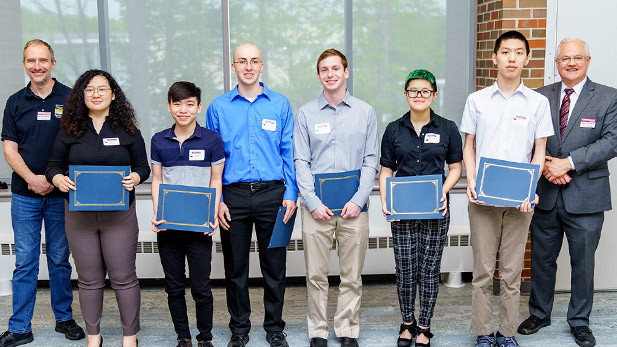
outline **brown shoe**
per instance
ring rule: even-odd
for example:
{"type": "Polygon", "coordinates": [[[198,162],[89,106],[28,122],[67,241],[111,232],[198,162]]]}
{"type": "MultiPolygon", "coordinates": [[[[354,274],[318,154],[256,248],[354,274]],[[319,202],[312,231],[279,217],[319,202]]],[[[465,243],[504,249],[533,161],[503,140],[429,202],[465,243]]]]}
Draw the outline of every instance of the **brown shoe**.
{"type": "Polygon", "coordinates": [[[198,347],[213,347],[214,345],[212,341],[199,341],[198,339],[198,347]]]}
{"type": "Polygon", "coordinates": [[[177,346],[175,347],[192,347],[192,343],[191,339],[185,338],[178,338],[177,341],[177,346]]]}

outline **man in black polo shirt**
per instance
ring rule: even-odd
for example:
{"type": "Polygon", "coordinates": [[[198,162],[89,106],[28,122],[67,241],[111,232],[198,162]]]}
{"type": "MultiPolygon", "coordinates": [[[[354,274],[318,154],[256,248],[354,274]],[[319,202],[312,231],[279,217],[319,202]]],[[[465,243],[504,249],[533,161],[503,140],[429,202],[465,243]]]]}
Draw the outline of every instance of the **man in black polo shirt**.
{"type": "Polygon", "coordinates": [[[12,280],[13,292],[13,314],[9,320],[9,329],[0,336],[0,347],[10,347],[26,344],[33,341],[31,322],[36,295],[41,243],[41,230],[43,219],[45,223],[45,241],[51,293],[51,305],[56,321],[56,331],[64,334],[67,339],[76,340],[86,337],[83,329],[73,320],[71,307],[73,295],[70,279],[72,269],[69,260],[69,249],[65,234],[64,213],[64,200],[57,189],[46,181],[44,174],[54,140],[59,129],[64,103],[71,89],[50,77],[56,63],[51,45],[41,40],[35,39],[25,44],[23,55],[23,65],[31,81],[26,87],[9,97],[5,108],[1,135],[6,160],[13,170],[11,189],[11,214],[16,254],[16,262],[12,280]]]}

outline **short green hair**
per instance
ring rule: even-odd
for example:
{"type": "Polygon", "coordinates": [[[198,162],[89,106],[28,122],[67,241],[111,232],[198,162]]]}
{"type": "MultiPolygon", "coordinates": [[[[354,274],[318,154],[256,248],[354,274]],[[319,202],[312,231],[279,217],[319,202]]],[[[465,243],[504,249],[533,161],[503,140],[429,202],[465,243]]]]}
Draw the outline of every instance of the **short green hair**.
{"type": "Polygon", "coordinates": [[[435,77],[430,71],[422,69],[416,69],[408,74],[405,80],[404,89],[405,90],[407,89],[408,85],[411,80],[420,79],[426,80],[430,83],[432,88],[434,92],[437,92],[437,88],[436,81],[435,77]]]}

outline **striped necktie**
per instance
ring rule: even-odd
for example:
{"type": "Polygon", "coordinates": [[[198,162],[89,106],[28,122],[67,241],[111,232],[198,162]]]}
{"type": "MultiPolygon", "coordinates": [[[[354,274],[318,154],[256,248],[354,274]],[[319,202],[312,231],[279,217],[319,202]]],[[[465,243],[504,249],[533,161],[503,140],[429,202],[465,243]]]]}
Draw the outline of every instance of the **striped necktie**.
{"type": "Polygon", "coordinates": [[[560,138],[562,138],[567,126],[570,104],[570,95],[575,91],[571,88],[567,88],[563,91],[565,91],[565,95],[562,101],[560,111],[560,138]]]}

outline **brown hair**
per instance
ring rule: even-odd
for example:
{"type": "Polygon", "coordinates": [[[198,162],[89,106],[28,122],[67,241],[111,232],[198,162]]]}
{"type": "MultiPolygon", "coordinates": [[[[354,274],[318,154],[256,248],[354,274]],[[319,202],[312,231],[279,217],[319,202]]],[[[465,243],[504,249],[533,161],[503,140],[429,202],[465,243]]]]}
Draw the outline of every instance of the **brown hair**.
{"type": "Polygon", "coordinates": [[[55,61],[54,51],[53,50],[51,46],[46,42],[40,39],[35,39],[28,41],[25,45],[23,51],[23,61],[25,61],[25,55],[27,48],[28,48],[33,45],[43,45],[47,47],[51,55],[51,62],[55,61]]]}
{"type": "Polygon", "coordinates": [[[349,67],[348,66],[347,60],[345,55],[339,51],[333,48],[330,48],[321,53],[317,61],[316,67],[318,75],[319,73],[319,66],[320,62],[327,58],[331,56],[337,56],[341,58],[342,64],[345,70],[349,67]]]}

